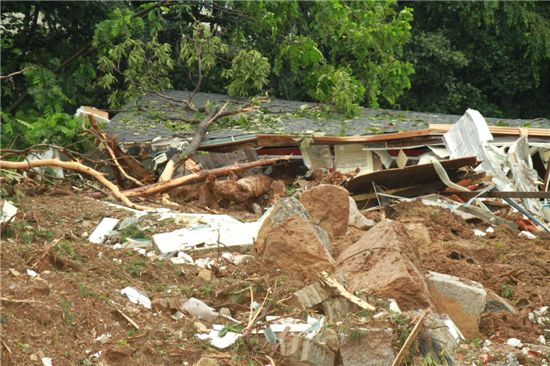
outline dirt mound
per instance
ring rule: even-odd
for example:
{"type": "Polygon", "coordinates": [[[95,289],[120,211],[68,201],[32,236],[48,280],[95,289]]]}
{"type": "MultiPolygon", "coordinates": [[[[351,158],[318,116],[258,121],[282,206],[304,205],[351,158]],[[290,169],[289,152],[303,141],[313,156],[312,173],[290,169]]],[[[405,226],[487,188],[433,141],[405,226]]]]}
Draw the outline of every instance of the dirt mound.
{"type": "MultiPolygon", "coordinates": [[[[528,311],[550,303],[550,288],[547,283],[550,276],[550,249],[547,242],[541,239],[531,240],[517,236],[518,232],[504,225],[493,227],[495,234],[488,234],[484,237],[474,236],[474,229],[484,230],[490,226],[482,222],[468,223],[447,209],[426,206],[417,201],[397,204],[391,217],[409,227],[419,225],[426,227],[431,240],[422,239],[424,235],[418,235],[418,226],[416,226],[416,233],[410,233],[419,258],[419,269],[449,274],[478,282],[509,300],[518,309],[528,311]]],[[[490,336],[498,329],[504,334],[514,334],[515,326],[493,320],[482,327],[483,334],[490,336]]],[[[526,322],[525,327],[530,327],[533,335],[541,334],[539,328],[526,322]]]]}

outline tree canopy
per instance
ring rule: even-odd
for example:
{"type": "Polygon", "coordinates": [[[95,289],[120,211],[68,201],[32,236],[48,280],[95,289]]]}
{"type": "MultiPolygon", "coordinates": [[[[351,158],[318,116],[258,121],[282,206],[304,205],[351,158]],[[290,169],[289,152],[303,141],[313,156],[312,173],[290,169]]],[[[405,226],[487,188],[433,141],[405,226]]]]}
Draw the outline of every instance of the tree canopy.
{"type": "Polygon", "coordinates": [[[461,114],[466,107],[476,108],[486,115],[530,118],[550,115],[550,9],[540,2],[422,2],[368,1],[258,1],[244,2],[227,0],[212,2],[38,2],[5,2],[2,7],[2,145],[10,142],[18,133],[27,144],[52,138],[57,134],[66,135],[74,125],[69,116],[79,105],[92,105],[115,110],[131,99],[146,92],[162,92],[169,89],[199,90],[241,96],[270,95],[285,99],[322,102],[347,119],[356,114],[359,106],[396,108],[461,114]]]}

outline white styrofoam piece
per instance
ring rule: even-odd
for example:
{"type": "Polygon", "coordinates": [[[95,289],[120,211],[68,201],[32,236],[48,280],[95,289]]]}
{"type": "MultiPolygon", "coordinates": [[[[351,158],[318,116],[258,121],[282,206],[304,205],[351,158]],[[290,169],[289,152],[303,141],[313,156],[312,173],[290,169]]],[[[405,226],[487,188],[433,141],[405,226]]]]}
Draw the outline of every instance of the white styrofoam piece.
{"type": "Polygon", "coordinates": [[[119,221],[118,219],[114,218],[103,218],[99,224],[94,230],[89,237],[89,242],[96,244],[102,244],[108,234],[115,228],[119,221]]]}

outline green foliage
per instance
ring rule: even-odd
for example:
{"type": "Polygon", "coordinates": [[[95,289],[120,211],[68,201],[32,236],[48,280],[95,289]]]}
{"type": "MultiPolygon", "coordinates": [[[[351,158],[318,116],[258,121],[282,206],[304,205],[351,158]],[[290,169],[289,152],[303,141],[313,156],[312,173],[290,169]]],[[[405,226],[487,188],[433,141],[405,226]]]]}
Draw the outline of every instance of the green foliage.
{"type": "Polygon", "coordinates": [[[169,72],[174,68],[174,60],[172,56],[172,45],[158,41],[158,34],[151,29],[156,29],[155,24],[161,20],[149,16],[147,25],[142,18],[135,17],[132,11],[125,9],[115,9],[109,18],[98,24],[94,34],[93,45],[99,49],[98,68],[103,74],[99,80],[98,85],[112,92],[108,96],[109,105],[119,107],[129,100],[150,91],[157,91],[172,88],[171,82],[168,76],[169,72]],[[145,31],[150,29],[150,33],[145,31]]]}
{"type": "Polygon", "coordinates": [[[227,91],[230,96],[247,96],[256,95],[268,82],[268,77],[271,67],[268,59],[259,52],[255,50],[240,50],[234,58],[230,69],[224,72],[224,76],[232,80],[228,86],[227,91]]]}
{"type": "Polygon", "coordinates": [[[216,65],[217,58],[228,52],[228,46],[223,42],[221,38],[212,35],[209,27],[205,24],[196,22],[193,27],[193,34],[192,39],[182,34],[179,57],[189,69],[196,67],[200,78],[209,73],[216,65]]]}
{"type": "Polygon", "coordinates": [[[513,295],[513,287],[509,285],[503,285],[502,288],[502,297],[508,299],[510,299],[513,295]]]}
{"type": "Polygon", "coordinates": [[[407,109],[454,113],[462,113],[468,107],[477,108],[483,115],[531,118],[550,115],[550,105],[548,101],[550,90],[550,9],[542,3],[533,1],[519,2],[496,1],[492,2],[413,2],[405,4],[414,8],[415,20],[411,41],[405,56],[413,62],[416,73],[411,79],[412,87],[400,100],[401,105],[407,109]]]}
{"type": "Polygon", "coordinates": [[[122,264],[122,267],[133,276],[137,278],[141,277],[142,272],[146,266],[146,263],[143,261],[138,259],[136,260],[132,260],[131,262],[125,263],[122,264]]]}
{"type": "Polygon", "coordinates": [[[330,65],[320,69],[318,73],[318,77],[315,90],[313,94],[315,98],[321,102],[331,104],[337,113],[341,113],[350,117],[356,115],[359,111],[358,103],[361,99],[365,91],[365,89],[361,83],[350,74],[349,70],[342,68],[337,69],[330,65]]]}
{"type": "Polygon", "coordinates": [[[27,65],[27,70],[24,74],[27,81],[29,95],[33,98],[37,108],[44,111],[46,115],[63,112],[63,103],[71,101],[63,92],[55,75],[50,69],[37,65],[27,65]]]}
{"type": "Polygon", "coordinates": [[[238,324],[227,324],[229,325],[225,325],[219,332],[219,337],[222,338],[229,332],[240,333],[242,332],[243,328],[243,326],[238,324]]]}

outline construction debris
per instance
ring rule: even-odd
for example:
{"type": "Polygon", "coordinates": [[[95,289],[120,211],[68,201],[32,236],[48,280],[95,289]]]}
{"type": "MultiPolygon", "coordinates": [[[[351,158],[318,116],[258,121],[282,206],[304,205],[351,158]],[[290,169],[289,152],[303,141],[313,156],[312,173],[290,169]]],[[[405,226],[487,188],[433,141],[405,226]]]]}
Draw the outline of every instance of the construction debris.
{"type": "MultiPolygon", "coordinates": [[[[2,266],[10,281],[3,281],[0,324],[8,336],[2,340],[2,364],[22,364],[30,362],[85,364],[175,364],[224,366],[237,364],[349,366],[362,365],[470,364],[543,365],[547,360],[550,293],[547,284],[549,195],[547,191],[550,145],[548,129],[489,126],[479,113],[470,109],[453,125],[431,125],[425,129],[352,136],[263,134],[226,136],[226,129],[207,135],[202,131],[200,140],[158,134],[146,148],[100,128],[93,118],[109,118],[99,111],[82,107],[78,114],[91,117],[91,132],[103,147],[100,153],[111,162],[109,169],[71,160],[53,148],[26,161],[0,160],[0,169],[56,168],[59,180],[78,193],[61,197],[43,194],[12,195],[2,201],[2,266]],[[91,175],[127,207],[101,200],[107,194],[101,191],[90,193],[69,170],[91,175]],[[24,329],[37,329],[45,336],[29,338],[24,329]],[[186,161],[178,161],[189,148],[193,150],[186,161]],[[74,344],[69,352],[56,344],[74,344]],[[80,342],[72,342],[76,331],[80,342]]],[[[31,184],[30,193],[45,182],[21,175],[16,185],[31,184]]]]}

